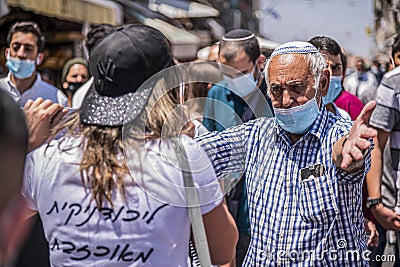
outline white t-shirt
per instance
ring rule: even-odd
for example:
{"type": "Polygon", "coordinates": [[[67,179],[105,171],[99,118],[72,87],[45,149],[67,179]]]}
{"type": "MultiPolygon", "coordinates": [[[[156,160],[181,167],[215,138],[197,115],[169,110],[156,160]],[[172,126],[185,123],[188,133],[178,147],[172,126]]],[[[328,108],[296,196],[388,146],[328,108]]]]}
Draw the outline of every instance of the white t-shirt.
{"type": "MultiPolygon", "coordinates": [[[[130,157],[135,154],[138,158],[137,152],[127,153],[127,161],[135,181],[129,175],[124,182],[127,201],[115,190],[113,197],[114,208],[107,203],[101,211],[91,199],[91,191],[83,186],[79,170],[81,155],[80,149],[75,147],[67,151],[61,150],[75,146],[82,140],[76,137],[68,137],[58,148],[59,141],[52,141],[50,147],[42,146],[28,155],[24,175],[23,194],[27,200],[29,208],[38,210],[43,223],[46,238],[49,244],[51,266],[187,266],[190,221],[187,209],[181,205],[185,201],[182,174],[174,158],[173,146],[169,140],[156,139],[146,143],[144,151],[140,152],[140,159],[130,157]]],[[[203,215],[222,203],[222,194],[216,176],[207,156],[195,141],[186,136],[181,136],[192,171],[193,178],[198,191],[200,203],[208,203],[200,207],[203,215]]]]}

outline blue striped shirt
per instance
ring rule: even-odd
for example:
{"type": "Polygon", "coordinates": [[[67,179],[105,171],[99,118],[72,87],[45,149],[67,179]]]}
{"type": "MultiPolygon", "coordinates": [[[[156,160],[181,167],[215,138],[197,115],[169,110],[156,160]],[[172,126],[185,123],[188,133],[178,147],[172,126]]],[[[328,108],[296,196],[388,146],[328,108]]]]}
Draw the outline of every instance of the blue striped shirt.
{"type": "Polygon", "coordinates": [[[307,133],[292,145],[286,132],[274,123],[274,118],[260,118],[218,133],[214,132],[198,137],[197,140],[209,156],[219,178],[238,172],[245,172],[249,203],[252,239],[243,266],[368,266],[368,262],[364,260],[368,255],[366,244],[366,236],[361,208],[363,179],[370,166],[370,152],[366,156],[364,168],[356,173],[351,174],[338,169],[332,162],[333,143],[349,132],[352,123],[331,114],[323,107],[319,116],[307,133]],[[325,169],[323,176],[301,179],[299,170],[316,164],[322,164],[325,169]]]}

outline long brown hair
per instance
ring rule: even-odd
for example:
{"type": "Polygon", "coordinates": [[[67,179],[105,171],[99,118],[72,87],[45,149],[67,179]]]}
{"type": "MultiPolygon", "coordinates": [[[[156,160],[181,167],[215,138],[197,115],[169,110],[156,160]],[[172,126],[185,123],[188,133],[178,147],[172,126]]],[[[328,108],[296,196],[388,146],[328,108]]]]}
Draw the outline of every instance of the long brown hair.
{"type": "Polygon", "coordinates": [[[83,152],[83,156],[80,163],[80,171],[83,184],[90,187],[92,194],[92,200],[95,200],[98,207],[102,206],[104,198],[112,205],[113,192],[116,187],[125,197],[124,178],[130,172],[123,157],[124,144],[134,145],[128,148],[137,148],[134,143],[148,140],[154,138],[171,138],[183,134],[193,137],[194,131],[194,125],[187,120],[188,116],[184,109],[176,112],[179,94],[176,87],[171,90],[167,90],[169,82],[164,78],[160,78],[155,85],[146,107],[138,119],[128,125],[124,125],[124,138],[128,138],[128,142],[123,142],[123,127],[107,127],[91,125],[85,125],[80,122],[79,112],[73,113],[54,129],[53,138],[61,132],[65,135],[60,142],[64,140],[69,136],[83,136],[82,141],[78,146],[83,152]]]}

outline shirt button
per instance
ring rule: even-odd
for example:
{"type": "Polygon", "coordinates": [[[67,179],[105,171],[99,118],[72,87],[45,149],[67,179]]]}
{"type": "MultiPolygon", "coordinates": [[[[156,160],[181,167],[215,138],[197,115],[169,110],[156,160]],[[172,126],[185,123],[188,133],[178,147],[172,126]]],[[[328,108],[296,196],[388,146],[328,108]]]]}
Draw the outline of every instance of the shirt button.
{"type": "Polygon", "coordinates": [[[284,236],[284,232],[282,230],[279,234],[279,235],[282,239],[284,236]]]}

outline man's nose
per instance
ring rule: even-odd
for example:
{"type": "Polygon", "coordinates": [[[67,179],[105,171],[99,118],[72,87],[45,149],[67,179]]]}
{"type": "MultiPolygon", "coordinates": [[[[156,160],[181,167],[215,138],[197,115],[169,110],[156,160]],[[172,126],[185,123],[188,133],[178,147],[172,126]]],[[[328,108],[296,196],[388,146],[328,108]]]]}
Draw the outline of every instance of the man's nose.
{"type": "Polygon", "coordinates": [[[26,59],[26,53],[25,48],[22,44],[16,52],[18,53],[16,53],[16,57],[24,59],[25,57],[26,59]]]}
{"type": "Polygon", "coordinates": [[[287,91],[289,90],[283,90],[282,97],[282,107],[283,107],[287,108],[291,106],[292,102],[292,99],[289,92],[287,91]]]}

